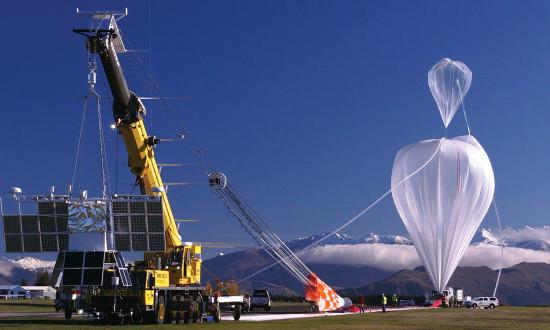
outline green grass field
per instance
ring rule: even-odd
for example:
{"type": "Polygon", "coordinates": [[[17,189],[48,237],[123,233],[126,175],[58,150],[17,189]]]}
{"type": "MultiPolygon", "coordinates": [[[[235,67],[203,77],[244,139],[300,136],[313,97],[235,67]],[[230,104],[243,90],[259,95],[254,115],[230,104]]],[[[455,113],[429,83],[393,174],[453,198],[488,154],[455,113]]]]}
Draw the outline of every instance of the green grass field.
{"type": "Polygon", "coordinates": [[[51,299],[38,300],[38,299],[29,300],[23,299],[0,299],[0,313],[13,312],[26,312],[30,313],[43,312],[50,312],[54,311],[53,305],[54,301],[51,299]]]}
{"type": "MultiPolygon", "coordinates": [[[[448,309],[415,310],[398,312],[348,315],[303,319],[263,322],[232,322],[226,321],[219,324],[193,324],[185,325],[186,329],[296,329],[397,329],[401,328],[414,329],[446,329],[450,328],[463,329],[550,329],[550,308],[538,307],[501,307],[494,310],[448,309]]],[[[90,321],[79,319],[64,321],[62,312],[55,316],[33,315],[33,312],[53,312],[52,301],[1,301],[0,306],[0,313],[13,312],[28,312],[29,316],[0,318],[0,327],[7,327],[19,329],[98,329],[106,326],[94,324],[90,321]]],[[[303,309],[303,305],[284,304],[280,303],[273,307],[273,312],[292,309],[297,311],[303,309]]],[[[159,325],[131,325],[132,329],[156,329],[159,325]]],[[[184,325],[163,325],[162,329],[171,329],[180,328],[184,325]]]]}

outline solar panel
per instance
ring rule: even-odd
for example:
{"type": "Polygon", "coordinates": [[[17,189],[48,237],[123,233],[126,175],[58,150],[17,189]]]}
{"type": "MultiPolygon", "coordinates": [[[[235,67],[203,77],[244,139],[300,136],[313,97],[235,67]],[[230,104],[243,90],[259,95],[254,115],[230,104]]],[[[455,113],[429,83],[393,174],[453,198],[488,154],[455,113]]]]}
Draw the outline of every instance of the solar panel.
{"type": "Polygon", "coordinates": [[[58,237],[59,250],[62,251],[64,251],[68,250],[69,246],[69,241],[68,234],[59,234],[58,237]]]}
{"type": "Polygon", "coordinates": [[[114,202],[112,203],[113,207],[113,213],[128,213],[128,203],[126,202],[114,202]]]}
{"type": "Polygon", "coordinates": [[[82,281],[82,285],[102,285],[103,279],[103,269],[101,268],[99,269],[84,269],[83,279],[82,281]]]}
{"type": "Polygon", "coordinates": [[[66,251],[69,247],[69,232],[97,232],[114,231],[115,248],[122,251],[165,251],[165,245],[163,209],[162,199],[157,196],[115,196],[110,202],[89,199],[83,200],[63,197],[39,196],[35,202],[37,213],[25,215],[3,215],[6,252],[15,252],[66,251]],[[111,214],[113,218],[111,227],[111,214]]]}
{"type": "Polygon", "coordinates": [[[68,210],[68,203],[66,202],[56,202],[55,205],[55,213],[58,215],[68,215],[69,211],[68,210]]]}
{"type": "Polygon", "coordinates": [[[121,253],[120,252],[116,252],[114,253],[115,261],[116,263],[119,268],[126,268],[126,266],[124,262],[124,260],[121,253]]]}
{"type": "Polygon", "coordinates": [[[56,227],[56,218],[52,216],[39,216],[40,228],[40,232],[48,232],[52,233],[53,232],[57,232],[56,227]]]}
{"type": "Polygon", "coordinates": [[[57,229],[58,232],[68,232],[68,215],[64,217],[56,217],[56,221],[57,229]]]}
{"type": "Polygon", "coordinates": [[[164,251],[165,247],[164,234],[149,234],[149,250],[152,251],[164,251]]]}
{"type": "Polygon", "coordinates": [[[9,233],[21,233],[21,229],[20,218],[18,215],[14,216],[9,216],[7,215],[3,217],[4,219],[4,231],[6,234],[9,233]]]}
{"type": "Polygon", "coordinates": [[[130,217],[131,221],[131,231],[134,232],[147,232],[146,217],[145,215],[133,215],[130,217]]]}
{"type": "Polygon", "coordinates": [[[130,231],[128,217],[127,215],[117,215],[113,217],[114,219],[114,224],[115,232],[128,232],[130,231]]]}
{"type": "Polygon", "coordinates": [[[57,235],[53,234],[43,234],[42,233],[41,238],[42,251],[59,251],[57,239],[57,235]]]}
{"type": "Polygon", "coordinates": [[[56,261],[50,282],[51,285],[56,287],[60,285],[67,286],[84,286],[95,285],[99,286],[103,284],[104,258],[106,252],[100,251],[90,251],[86,252],[74,251],[68,252],[60,252],[56,261]]]}
{"type": "Polygon", "coordinates": [[[76,252],[70,251],[72,252],[65,252],[65,256],[63,268],[82,268],[83,264],[84,256],[84,252],[80,252],[80,251],[76,252]]]}
{"type": "Polygon", "coordinates": [[[145,208],[145,202],[131,202],[129,203],[130,209],[130,213],[137,214],[141,213],[142,214],[146,213],[145,208]]]}
{"type": "Polygon", "coordinates": [[[23,233],[39,233],[38,218],[37,216],[29,216],[23,215],[25,216],[21,216],[21,220],[22,228],[23,233]]]}
{"type": "Polygon", "coordinates": [[[103,267],[104,257],[104,252],[102,251],[94,251],[92,252],[87,252],[86,255],[85,260],[84,267],[89,268],[101,268],[103,267]]]}
{"type": "Polygon", "coordinates": [[[117,200],[112,202],[115,245],[116,249],[122,251],[163,251],[165,248],[164,227],[164,221],[162,213],[162,207],[161,198],[154,196],[116,196],[117,200]]]}
{"type": "Polygon", "coordinates": [[[68,215],[68,202],[66,197],[58,197],[44,196],[38,196],[35,201],[29,203],[36,205],[36,214],[31,214],[19,215],[13,214],[3,215],[4,229],[6,252],[39,252],[46,251],[50,252],[64,250],[68,249],[68,229],[67,225],[68,215]]]}
{"type": "Polygon", "coordinates": [[[132,249],[135,250],[148,251],[148,244],[147,235],[145,234],[132,234],[131,237],[132,245],[132,249]]]}
{"type": "Polygon", "coordinates": [[[121,253],[119,252],[114,252],[114,255],[117,266],[119,270],[120,276],[121,281],[123,286],[130,286],[132,285],[130,277],[123,258],[121,253]]]}
{"type": "Polygon", "coordinates": [[[125,268],[121,268],[123,269],[119,269],[119,270],[121,277],[121,281],[124,287],[125,286],[130,286],[132,285],[128,270],[125,268]]]}
{"type": "Polygon", "coordinates": [[[23,240],[24,252],[41,252],[41,248],[40,235],[38,234],[25,234],[27,235],[23,235],[23,240]]]}
{"type": "Polygon", "coordinates": [[[130,235],[128,234],[123,234],[115,233],[114,237],[116,250],[125,251],[131,251],[130,235]]]}
{"type": "Polygon", "coordinates": [[[41,214],[54,214],[55,212],[55,203],[53,202],[38,202],[38,213],[41,214]]]}
{"type": "Polygon", "coordinates": [[[67,286],[70,285],[81,285],[82,276],[82,272],[84,270],[80,268],[78,269],[69,269],[65,268],[64,267],[63,272],[62,284],[67,286]]]}
{"type": "Polygon", "coordinates": [[[23,252],[22,239],[21,235],[5,235],[5,238],[6,252],[23,252]]]}
{"type": "Polygon", "coordinates": [[[126,265],[121,252],[117,251],[88,251],[84,252],[76,251],[71,251],[67,252],[60,252],[55,264],[50,283],[53,287],[66,286],[99,286],[103,285],[104,278],[109,274],[108,270],[116,265],[117,272],[116,276],[119,276],[122,286],[131,286],[132,282],[126,265]]]}
{"type": "Polygon", "coordinates": [[[147,204],[147,213],[152,214],[162,214],[162,205],[160,201],[149,201],[145,204],[147,204]]]}
{"type": "Polygon", "coordinates": [[[149,215],[147,221],[148,219],[148,231],[151,232],[164,232],[164,225],[163,216],[161,215],[149,215]]]}

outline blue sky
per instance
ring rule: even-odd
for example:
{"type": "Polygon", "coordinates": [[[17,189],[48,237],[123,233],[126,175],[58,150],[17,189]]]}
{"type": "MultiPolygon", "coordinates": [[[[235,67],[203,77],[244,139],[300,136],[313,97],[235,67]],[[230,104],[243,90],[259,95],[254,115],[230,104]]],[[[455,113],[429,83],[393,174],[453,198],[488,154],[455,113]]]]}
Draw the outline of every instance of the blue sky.
{"type": "MultiPolygon", "coordinates": [[[[404,145],[442,135],[443,126],[427,84],[427,71],[443,56],[463,61],[473,72],[473,83],[465,101],[472,131],[491,157],[496,177],[496,196],[504,224],[516,227],[548,225],[550,192],[546,187],[550,179],[548,112],[550,101],[550,38],[549,3],[542,1],[179,1],[175,2],[139,1],[74,1],[40,2],[21,1],[0,3],[3,16],[0,25],[5,34],[0,60],[3,76],[0,82],[3,161],[0,166],[0,191],[18,184],[28,193],[46,193],[52,183],[61,191],[71,181],[87,72],[84,39],[71,31],[72,27],[87,26],[87,21],[74,15],[75,9],[129,9],[130,15],[119,22],[131,49],[150,49],[150,53],[140,53],[166,95],[179,98],[170,101],[212,164],[226,175],[273,228],[285,239],[328,231],[337,227],[389,189],[391,169],[396,152],[404,145]]],[[[191,167],[164,169],[165,181],[198,183],[184,188],[172,187],[169,194],[178,218],[200,219],[198,223],[185,224],[181,230],[185,241],[252,243],[209,188],[199,168],[191,167]]],[[[390,197],[346,230],[351,234],[406,232],[390,197]]],[[[96,128],[88,124],[81,162],[87,176],[82,182],[94,195],[99,193],[98,159],[96,128]]],[[[123,148],[116,163],[116,134],[106,131],[112,184],[118,166],[119,192],[130,191],[132,179],[126,167],[123,148]]],[[[164,138],[177,135],[168,115],[158,101],[148,101],[150,133],[164,138]]],[[[195,162],[185,142],[160,145],[156,154],[160,162],[195,162]]],[[[131,89],[143,97],[151,94],[126,56],[120,56],[131,89]]],[[[450,126],[449,136],[465,134],[467,129],[459,112],[450,126]]],[[[106,128],[112,119],[107,91],[100,87],[100,93],[107,98],[103,104],[106,128]]],[[[481,226],[495,226],[494,214],[490,212],[481,226]]]]}

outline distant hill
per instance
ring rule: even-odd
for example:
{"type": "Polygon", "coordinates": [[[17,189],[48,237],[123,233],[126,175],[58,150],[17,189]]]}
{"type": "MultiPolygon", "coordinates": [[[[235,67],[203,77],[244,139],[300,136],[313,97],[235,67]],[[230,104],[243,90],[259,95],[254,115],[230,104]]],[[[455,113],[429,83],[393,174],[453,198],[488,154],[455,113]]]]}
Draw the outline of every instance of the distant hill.
{"type": "MultiPolygon", "coordinates": [[[[394,261],[406,259],[401,251],[409,251],[416,256],[411,240],[406,237],[397,235],[380,235],[371,233],[356,238],[343,234],[337,234],[324,240],[321,248],[343,248],[339,254],[317,254],[317,257],[307,264],[324,281],[334,288],[342,290],[343,294],[353,295],[357,293],[376,294],[383,292],[422,296],[432,291],[431,283],[422,266],[412,270],[395,270],[408,267],[394,261]],[[363,255],[365,246],[372,247],[377,255],[363,255]],[[349,252],[354,252],[355,262],[349,252]],[[391,253],[382,254],[383,250],[391,253]],[[389,247],[398,249],[382,249],[389,247]],[[393,263],[391,268],[386,266],[393,263]]],[[[550,304],[550,264],[532,262],[518,264],[504,270],[499,291],[497,295],[503,303],[517,305],[531,305],[550,304]]],[[[550,251],[550,226],[535,228],[528,227],[516,229],[506,227],[501,230],[480,228],[471,246],[497,245],[502,243],[506,246],[516,248],[507,250],[515,253],[513,260],[521,261],[524,254],[537,253],[537,258],[525,259],[531,261],[547,261],[550,251]]],[[[239,250],[225,255],[203,260],[202,281],[214,283],[218,276],[222,281],[233,280],[241,280],[274,263],[273,259],[261,249],[239,250]]],[[[239,283],[241,288],[248,291],[254,288],[267,288],[274,294],[303,296],[304,287],[280,266],[275,266],[239,283]]],[[[17,260],[0,257],[0,284],[18,284],[23,277],[30,283],[34,282],[37,270],[44,269],[51,270],[54,262],[28,257],[17,260]]],[[[466,295],[491,295],[496,278],[496,272],[486,267],[458,267],[449,285],[464,286],[466,295]]],[[[317,235],[296,239],[286,243],[292,250],[297,251],[327,236],[327,232],[317,235]]],[[[410,267],[418,264],[414,262],[410,267]]]]}
{"type": "MultiPolygon", "coordinates": [[[[257,249],[239,251],[205,260],[202,275],[204,282],[208,281],[213,283],[216,277],[226,280],[238,280],[250,275],[259,270],[273,263],[273,260],[265,251],[257,249]]],[[[336,288],[358,287],[378,281],[392,274],[393,273],[368,266],[347,266],[327,264],[308,264],[309,267],[323,279],[323,281],[336,288]]],[[[240,284],[243,289],[261,288],[265,287],[277,294],[286,294],[303,295],[304,288],[303,285],[294,279],[281,267],[277,265],[240,284]]]]}
{"type": "MultiPolygon", "coordinates": [[[[502,304],[517,305],[550,305],[550,264],[540,263],[521,263],[512,267],[503,269],[497,296],[502,304]]],[[[341,290],[342,294],[354,295],[360,293],[368,295],[375,295],[383,293],[397,293],[401,295],[415,295],[420,296],[431,292],[432,286],[424,267],[420,266],[412,270],[402,270],[380,281],[353,289],[341,290]]],[[[487,267],[458,267],[449,283],[450,286],[460,286],[465,288],[465,295],[478,296],[487,296],[492,295],[498,271],[494,271],[487,267]]]]}

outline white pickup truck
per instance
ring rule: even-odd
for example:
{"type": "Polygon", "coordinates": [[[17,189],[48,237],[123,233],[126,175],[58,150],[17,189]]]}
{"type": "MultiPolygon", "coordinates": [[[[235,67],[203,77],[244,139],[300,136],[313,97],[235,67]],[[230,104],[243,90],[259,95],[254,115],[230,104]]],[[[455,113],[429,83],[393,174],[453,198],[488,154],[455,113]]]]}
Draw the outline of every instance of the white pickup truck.
{"type": "Polygon", "coordinates": [[[220,309],[227,310],[231,310],[235,321],[238,321],[243,313],[246,313],[249,309],[250,303],[250,299],[246,296],[238,296],[222,295],[215,298],[215,302],[219,305],[220,309]]]}
{"type": "Polygon", "coordinates": [[[474,298],[466,302],[465,306],[469,308],[487,308],[492,309],[498,306],[499,306],[499,302],[497,298],[495,297],[474,297],[474,298]]]}

